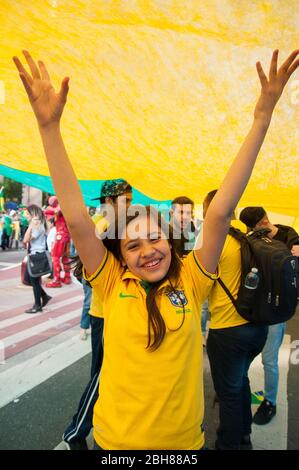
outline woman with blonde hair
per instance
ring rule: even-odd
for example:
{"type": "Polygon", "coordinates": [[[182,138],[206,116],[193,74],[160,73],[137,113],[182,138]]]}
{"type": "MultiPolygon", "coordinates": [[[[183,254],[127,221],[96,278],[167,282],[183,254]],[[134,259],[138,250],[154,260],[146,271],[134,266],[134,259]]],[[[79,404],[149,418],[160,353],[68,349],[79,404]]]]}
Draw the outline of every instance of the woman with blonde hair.
{"type": "MultiPolygon", "coordinates": [[[[24,236],[23,242],[28,248],[28,252],[31,254],[40,253],[46,251],[47,224],[42,209],[36,205],[30,205],[27,209],[29,216],[29,220],[30,222],[27,230],[24,236]]],[[[27,270],[28,277],[33,288],[34,300],[33,306],[25,311],[25,313],[34,314],[42,311],[42,309],[52,298],[43,289],[41,281],[41,277],[31,277],[27,270]]]]}

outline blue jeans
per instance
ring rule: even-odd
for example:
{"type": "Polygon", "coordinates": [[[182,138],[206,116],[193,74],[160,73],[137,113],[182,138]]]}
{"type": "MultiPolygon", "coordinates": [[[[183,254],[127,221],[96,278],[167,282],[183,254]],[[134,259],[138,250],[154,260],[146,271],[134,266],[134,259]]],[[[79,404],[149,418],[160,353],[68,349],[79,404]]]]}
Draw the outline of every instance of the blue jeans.
{"type": "Polygon", "coordinates": [[[250,434],[251,432],[252,415],[251,410],[251,393],[248,372],[250,365],[253,360],[262,350],[266,340],[268,328],[265,326],[259,326],[248,323],[240,326],[217,329],[210,329],[207,344],[207,351],[210,363],[212,377],[216,393],[219,400],[219,427],[217,431],[217,439],[216,446],[220,449],[227,449],[238,450],[243,436],[250,434]]]}
{"type": "Polygon", "coordinates": [[[95,442],[94,443],[93,450],[105,450],[103,449],[95,442]]]}
{"type": "Polygon", "coordinates": [[[272,404],[276,405],[277,394],[278,390],[279,379],[279,375],[278,356],[280,347],[283,341],[284,336],[286,327],[286,323],[280,323],[278,324],[269,326],[268,334],[266,342],[264,347],[262,351],[262,361],[264,368],[264,393],[265,399],[269,400],[272,404]]]}
{"type": "Polygon", "coordinates": [[[71,238],[70,245],[70,256],[73,257],[77,255],[77,252],[73,241],[71,238]]]}
{"type": "Polygon", "coordinates": [[[99,390],[99,379],[103,358],[103,335],[104,319],[92,316],[91,317],[91,333],[92,353],[91,378],[84,391],[81,397],[77,411],[73,417],[71,422],[67,428],[63,435],[63,439],[68,442],[81,440],[87,437],[92,427],[93,413],[93,409],[99,395],[98,388],[99,390]]]}
{"type": "Polygon", "coordinates": [[[84,279],[82,277],[82,283],[84,292],[84,296],[83,307],[81,316],[80,327],[83,329],[88,329],[90,326],[90,317],[89,313],[91,301],[92,292],[92,288],[88,285],[84,279]]]}
{"type": "Polygon", "coordinates": [[[208,304],[208,300],[206,299],[202,306],[201,315],[201,325],[202,333],[204,336],[207,332],[207,322],[209,318],[209,311],[208,304]]]}

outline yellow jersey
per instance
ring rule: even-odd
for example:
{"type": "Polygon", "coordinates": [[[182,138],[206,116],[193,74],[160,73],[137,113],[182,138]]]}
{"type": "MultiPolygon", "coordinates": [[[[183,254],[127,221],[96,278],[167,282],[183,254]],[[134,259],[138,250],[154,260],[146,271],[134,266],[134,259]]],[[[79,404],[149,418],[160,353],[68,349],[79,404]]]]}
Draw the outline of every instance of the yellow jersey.
{"type": "Polygon", "coordinates": [[[166,325],[166,334],[162,343],[156,351],[152,352],[146,348],[148,337],[148,314],[146,306],[146,293],[139,278],[122,267],[120,263],[110,252],[106,252],[105,259],[94,274],[86,278],[102,301],[102,314],[104,318],[104,358],[100,376],[99,398],[94,407],[94,436],[97,443],[101,448],[109,450],[152,449],[175,449],[198,450],[204,445],[204,434],[202,428],[204,413],[203,372],[203,353],[200,317],[201,306],[218,275],[207,273],[197,260],[193,251],[182,262],[179,284],[175,293],[163,292],[158,295],[157,303],[166,325]],[[183,317],[182,301],[185,309],[185,319],[181,328],[171,332],[182,324],[183,317]]]}
{"type": "MultiPolygon", "coordinates": [[[[91,303],[90,304],[89,315],[91,315],[95,317],[102,317],[102,299],[94,289],[92,289],[91,303]]],[[[94,221],[96,231],[98,236],[99,236],[104,232],[106,231],[109,226],[109,222],[106,220],[102,214],[97,214],[97,213],[92,216],[93,223],[94,221]]]]}
{"type": "MultiPolygon", "coordinates": [[[[244,318],[239,315],[231,301],[223,289],[218,282],[215,282],[209,294],[209,310],[211,314],[211,320],[209,328],[214,329],[233,327],[248,323],[244,318]]],[[[219,266],[221,273],[221,278],[232,294],[236,298],[240,286],[241,268],[241,252],[240,243],[229,234],[226,239],[222,253],[219,262],[219,266]]],[[[246,227],[239,220],[234,220],[230,223],[236,228],[238,228],[243,231],[246,231],[246,227]]]]}

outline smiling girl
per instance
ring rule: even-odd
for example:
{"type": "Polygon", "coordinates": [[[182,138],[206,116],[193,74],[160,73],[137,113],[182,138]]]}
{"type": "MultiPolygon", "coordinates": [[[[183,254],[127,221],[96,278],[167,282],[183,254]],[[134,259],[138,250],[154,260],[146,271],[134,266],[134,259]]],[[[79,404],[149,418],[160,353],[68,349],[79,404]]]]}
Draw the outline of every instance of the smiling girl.
{"type": "Polygon", "coordinates": [[[47,70],[42,60],[36,64],[28,52],[23,52],[31,73],[23,67],[18,58],[13,57],[37,120],[54,186],[79,255],[85,267],[85,276],[102,300],[105,319],[104,341],[105,351],[99,386],[99,398],[94,409],[94,438],[99,449],[199,449],[204,446],[203,419],[204,410],[201,331],[200,326],[200,306],[217,276],[217,265],[229,227],[232,214],[247,184],[271,120],[273,110],[289,78],[298,66],[298,50],[293,52],[277,71],[278,50],[273,52],[268,79],[259,62],[256,67],[261,83],[261,93],[256,106],[252,126],[242,146],[206,214],[201,249],[195,249],[181,263],[173,249],[172,238],[164,221],[147,209],[146,214],[128,217],[124,228],[118,229],[118,239],[104,242],[96,236],[93,223],[87,213],[78,183],[65,149],[60,132],[60,120],[67,97],[69,78],[63,79],[59,93],[55,93],[47,70]],[[137,236],[132,224],[138,224],[137,236]]]}

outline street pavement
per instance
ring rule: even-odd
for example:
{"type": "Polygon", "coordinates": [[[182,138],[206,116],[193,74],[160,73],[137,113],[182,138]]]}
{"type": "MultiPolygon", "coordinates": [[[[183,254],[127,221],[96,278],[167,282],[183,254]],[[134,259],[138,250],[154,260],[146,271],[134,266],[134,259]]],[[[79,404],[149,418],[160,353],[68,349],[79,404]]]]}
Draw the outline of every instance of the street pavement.
{"type": "MultiPolygon", "coordinates": [[[[32,288],[21,285],[20,272],[20,263],[25,254],[22,250],[0,252],[0,449],[31,450],[64,449],[61,436],[76,408],[89,377],[90,361],[90,338],[86,341],[79,340],[80,320],[83,298],[82,287],[75,279],[70,286],[46,290],[53,298],[41,314],[30,315],[23,312],[33,304],[32,288]]],[[[280,352],[280,380],[277,415],[268,425],[260,427],[253,425],[252,441],[256,450],[266,449],[270,450],[299,449],[298,433],[299,429],[299,363],[299,351],[296,356],[296,342],[299,338],[299,312],[288,324],[288,328],[280,352]]],[[[218,406],[214,404],[214,394],[207,357],[204,352],[205,390],[206,400],[205,413],[207,446],[213,448],[218,418],[218,406]]],[[[259,356],[250,369],[251,391],[259,391],[263,389],[263,370],[259,356]]],[[[252,405],[254,411],[258,405],[252,405]]]]}

